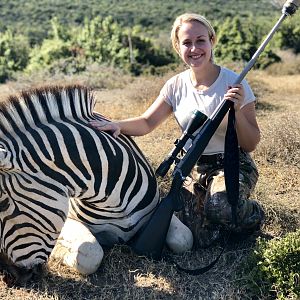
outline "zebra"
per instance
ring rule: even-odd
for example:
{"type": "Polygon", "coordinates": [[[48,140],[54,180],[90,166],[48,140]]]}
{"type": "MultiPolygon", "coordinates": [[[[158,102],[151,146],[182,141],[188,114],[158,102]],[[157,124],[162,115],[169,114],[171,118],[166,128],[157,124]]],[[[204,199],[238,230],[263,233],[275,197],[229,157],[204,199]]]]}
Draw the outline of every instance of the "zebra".
{"type": "MultiPolygon", "coordinates": [[[[124,135],[114,138],[110,133],[98,131],[90,126],[89,122],[95,118],[108,120],[103,116],[94,112],[95,100],[95,93],[87,87],[79,85],[47,86],[27,90],[8,98],[0,104],[0,262],[0,270],[11,273],[15,282],[28,281],[48,260],[50,255],[62,259],[63,263],[73,268],[82,274],[90,274],[96,271],[103,258],[103,246],[110,246],[130,241],[138,231],[149,219],[160,201],[159,188],[152,169],[142,152],[132,138],[124,135]]],[[[189,229],[173,215],[166,242],[170,249],[177,253],[182,253],[192,248],[192,235],[189,229]]]]}

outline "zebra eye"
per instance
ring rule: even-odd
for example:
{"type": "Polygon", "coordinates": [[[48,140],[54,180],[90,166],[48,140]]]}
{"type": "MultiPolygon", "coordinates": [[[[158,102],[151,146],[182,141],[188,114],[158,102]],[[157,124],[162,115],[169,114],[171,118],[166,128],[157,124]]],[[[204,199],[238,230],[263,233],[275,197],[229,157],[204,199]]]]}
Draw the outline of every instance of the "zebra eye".
{"type": "Polygon", "coordinates": [[[6,211],[9,207],[10,203],[9,205],[9,198],[6,198],[0,202],[0,212],[2,212],[6,211]]]}

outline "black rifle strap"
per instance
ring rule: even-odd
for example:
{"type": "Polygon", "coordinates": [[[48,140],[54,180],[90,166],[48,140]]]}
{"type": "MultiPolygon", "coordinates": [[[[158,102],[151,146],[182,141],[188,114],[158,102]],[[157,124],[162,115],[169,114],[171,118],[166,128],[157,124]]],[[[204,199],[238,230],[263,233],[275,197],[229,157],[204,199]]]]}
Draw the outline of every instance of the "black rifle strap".
{"type": "Polygon", "coordinates": [[[232,211],[232,221],[234,226],[237,226],[237,208],[239,197],[239,154],[238,141],[236,132],[235,127],[235,115],[234,104],[232,101],[229,111],[228,118],[228,122],[226,134],[225,138],[224,161],[224,172],[226,189],[228,202],[230,203],[232,211]]]}
{"type": "Polygon", "coordinates": [[[209,270],[218,262],[226,247],[227,246],[230,235],[231,232],[229,230],[226,235],[225,231],[223,234],[223,237],[221,241],[221,250],[217,257],[211,262],[207,265],[203,267],[194,269],[189,269],[182,267],[169,257],[169,259],[176,267],[179,271],[195,276],[203,274],[209,270]]]}

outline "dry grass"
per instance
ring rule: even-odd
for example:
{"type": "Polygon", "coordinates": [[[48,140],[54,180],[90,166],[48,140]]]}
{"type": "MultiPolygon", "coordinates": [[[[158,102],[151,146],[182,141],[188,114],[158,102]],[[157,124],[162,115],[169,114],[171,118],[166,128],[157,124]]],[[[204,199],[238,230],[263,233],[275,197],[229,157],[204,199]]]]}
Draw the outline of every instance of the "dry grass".
{"type": "Polygon", "coordinates": [[[46,70],[41,70],[29,75],[25,73],[16,74],[16,78],[14,81],[10,81],[6,84],[1,86],[0,100],[5,98],[9,94],[17,92],[21,90],[36,87],[47,84],[82,84],[94,89],[99,89],[103,90],[108,89],[124,88],[133,81],[133,77],[124,73],[121,69],[117,69],[112,67],[103,65],[92,64],[87,66],[86,71],[79,74],[68,75],[61,73],[51,74],[46,70]]]}
{"type": "MultiPolygon", "coordinates": [[[[246,287],[242,285],[243,279],[236,276],[238,268],[252,250],[255,240],[255,236],[243,241],[232,241],[216,266],[206,274],[195,277],[178,272],[172,263],[165,260],[156,262],[134,255],[127,246],[119,246],[105,250],[104,262],[96,273],[87,277],[80,276],[53,260],[49,262],[49,272],[43,277],[22,288],[8,288],[0,281],[0,299],[34,299],[39,300],[66,299],[269,299],[268,295],[251,295],[246,287]]],[[[263,72],[252,72],[247,77],[258,97],[258,118],[262,132],[262,141],[253,155],[259,167],[260,179],[253,197],[257,198],[266,210],[267,220],[260,235],[267,237],[279,237],[300,227],[300,205],[299,201],[300,187],[299,153],[300,103],[300,75],[294,75],[273,77],[263,72]]],[[[171,73],[162,78],[139,78],[132,82],[128,81],[125,88],[95,92],[98,102],[95,109],[113,119],[130,117],[140,114],[155,99],[163,83],[171,73]]],[[[155,169],[173,147],[174,141],[180,133],[174,120],[170,118],[159,128],[149,135],[135,139],[155,169]]],[[[171,255],[174,260],[185,267],[195,267],[206,264],[220,251],[218,246],[204,250],[194,251],[181,256],[174,256],[166,250],[166,254],[171,255]]],[[[169,177],[160,182],[162,190],[167,191],[170,183],[169,177]]],[[[7,89],[7,85],[2,87],[1,91],[7,89]]]]}
{"type": "Polygon", "coordinates": [[[282,61],[281,62],[270,65],[267,69],[267,73],[273,76],[292,75],[296,75],[300,73],[300,55],[298,55],[294,54],[291,50],[285,50],[283,51],[278,51],[278,55],[280,56],[282,61]]]}

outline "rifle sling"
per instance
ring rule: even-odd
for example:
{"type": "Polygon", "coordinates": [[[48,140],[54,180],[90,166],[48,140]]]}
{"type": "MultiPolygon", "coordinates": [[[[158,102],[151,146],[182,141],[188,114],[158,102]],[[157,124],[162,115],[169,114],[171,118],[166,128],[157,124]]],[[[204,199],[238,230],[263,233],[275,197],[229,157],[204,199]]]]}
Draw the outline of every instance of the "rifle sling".
{"type": "Polygon", "coordinates": [[[207,265],[201,268],[189,269],[182,267],[172,259],[169,256],[169,259],[176,267],[178,271],[186,273],[190,275],[196,276],[199,275],[206,273],[208,271],[217,263],[224,252],[227,246],[231,231],[228,231],[226,236],[223,235],[223,238],[221,244],[221,250],[217,257],[207,265]]]}
{"type": "Polygon", "coordinates": [[[224,162],[224,169],[225,183],[228,201],[231,206],[232,214],[232,222],[234,226],[237,226],[237,208],[239,197],[239,154],[238,141],[236,132],[235,127],[235,117],[234,104],[232,101],[229,111],[228,118],[228,122],[227,129],[225,137],[224,162]]]}

